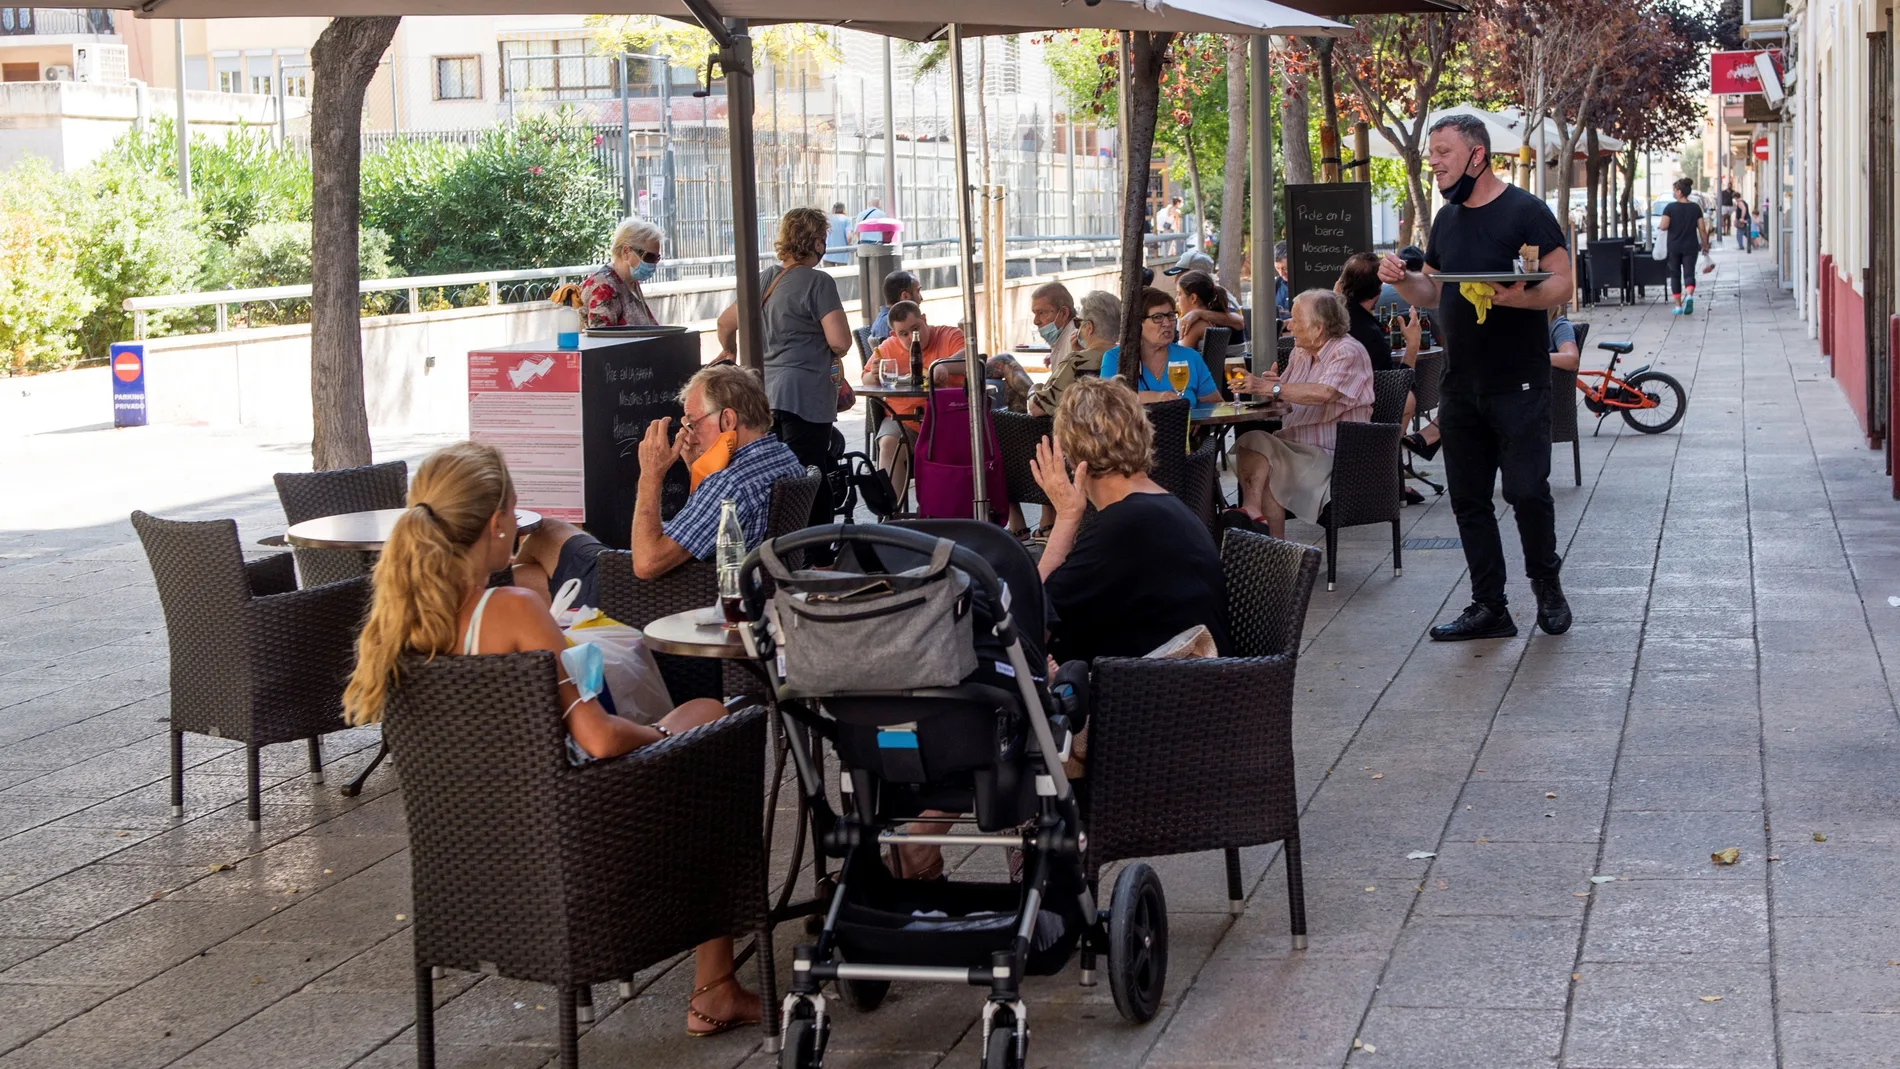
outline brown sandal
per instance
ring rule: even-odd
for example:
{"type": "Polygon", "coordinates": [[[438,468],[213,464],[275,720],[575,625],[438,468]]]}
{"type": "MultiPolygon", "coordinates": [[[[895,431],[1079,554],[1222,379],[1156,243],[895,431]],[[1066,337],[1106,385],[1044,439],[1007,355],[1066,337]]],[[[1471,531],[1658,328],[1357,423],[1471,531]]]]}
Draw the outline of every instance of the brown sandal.
{"type": "Polygon", "coordinates": [[[728,972],[724,976],[698,988],[689,995],[688,1013],[690,1017],[709,1026],[702,1031],[688,1027],[685,1032],[689,1037],[700,1038],[715,1036],[739,1027],[760,1023],[760,1017],[754,1016],[749,1019],[717,1019],[699,1011],[693,1005],[693,1000],[710,991],[730,983],[737,984],[736,973],[728,972]]]}

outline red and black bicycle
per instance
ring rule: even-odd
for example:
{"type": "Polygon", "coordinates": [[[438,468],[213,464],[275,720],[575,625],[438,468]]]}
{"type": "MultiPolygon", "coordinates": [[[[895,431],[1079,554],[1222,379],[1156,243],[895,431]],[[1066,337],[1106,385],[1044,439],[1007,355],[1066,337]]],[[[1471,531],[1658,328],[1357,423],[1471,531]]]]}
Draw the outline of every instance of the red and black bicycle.
{"type": "Polygon", "coordinates": [[[1598,416],[1598,432],[1604,419],[1618,411],[1629,426],[1642,433],[1657,434],[1673,429],[1686,414],[1687,394],[1680,383],[1670,375],[1643,366],[1620,378],[1615,374],[1618,360],[1633,351],[1633,344],[1626,341],[1603,341],[1597,347],[1612,353],[1607,369],[1599,371],[1578,371],[1578,384],[1586,408],[1598,416]]]}

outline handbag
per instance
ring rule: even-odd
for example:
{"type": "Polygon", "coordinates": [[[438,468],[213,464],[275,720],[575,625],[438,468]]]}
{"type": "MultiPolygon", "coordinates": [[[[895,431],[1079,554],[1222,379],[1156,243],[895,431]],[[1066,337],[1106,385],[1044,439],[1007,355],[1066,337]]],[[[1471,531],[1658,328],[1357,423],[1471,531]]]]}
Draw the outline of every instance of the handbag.
{"type": "MultiPolygon", "coordinates": [[[[836,391],[835,411],[841,413],[849,410],[855,406],[855,394],[844,371],[841,357],[834,353],[832,357],[830,373],[833,387],[836,391]]],[[[761,309],[765,305],[781,280],[795,267],[802,265],[781,268],[780,272],[766,288],[760,299],[761,309]]]]}

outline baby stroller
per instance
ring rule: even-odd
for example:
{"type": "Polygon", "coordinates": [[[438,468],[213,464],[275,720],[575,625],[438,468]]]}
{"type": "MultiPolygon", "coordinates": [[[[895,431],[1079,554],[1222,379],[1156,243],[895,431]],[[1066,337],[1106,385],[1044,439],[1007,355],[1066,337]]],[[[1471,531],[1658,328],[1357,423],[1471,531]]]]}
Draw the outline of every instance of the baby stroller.
{"type": "Polygon", "coordinates": [[[831,981],[857,1010],[874,1009],[894,982],[946,982],[988,988],[981,1021],[985,1069],[1018,1069],[1027,1064],[1028,1017],[1019,982],[1024,975],[1055,975],[1080,949],[1083,984],[1092,984],[1096,956],[1106,954],[1116,1006],[1132,1022],[1150,1021],[1159,1007],[1166,975],[1166,907],[1159,880],[1145,863],[1123,869],[1109,911],[1099,911],[1083,865],[1086,846],[1075,793],[1061,766],[1087,707],[1067,684],[1049,686],[1041,649],[1042,597],[1035,567],[1020,542],[993,526],[968,519],[808,529],[761,543],[741,568],[742,638],[775,682],[790,748],[819,849],[839,863],[817,943],[795,949],[792,986],[784,1001],[781,1069],[822,1067],[831,1022],[822,991],[831,981]],[[918,880],[895,877],[879,855],[883,845],[930,845],[1021,849],[1021,881],[918,880]],[[828,542],[841,544],[838,572],[791,571],[780,562],[804,546],[828,542]],[[841,813],[828,801],[822,746],[828,743],[840,762],[841,813]],[[922,834],[908,828],[923,813],[954,824],[950,834],[922,834]],[[864,650],[889,651],[866,660],[864,650]]]}

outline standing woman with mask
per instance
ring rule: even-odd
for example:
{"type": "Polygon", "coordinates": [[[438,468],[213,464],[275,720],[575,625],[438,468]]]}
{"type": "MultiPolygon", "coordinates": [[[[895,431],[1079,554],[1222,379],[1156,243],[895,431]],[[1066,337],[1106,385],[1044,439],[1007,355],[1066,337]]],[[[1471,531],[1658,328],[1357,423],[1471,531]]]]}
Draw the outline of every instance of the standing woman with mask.
{"type": "Polygon", "coordinates": [[[617,226],[610,241],[610,261],[585,278],[580,287],[583,326],[588,328],[608,326],[657,326],[658,322],[641,290],[641,284],[652,278],[661,259],[662,232],[656,224],[643,218],[629,217],[617,226]]]}
{"type": "Polygon", "coordinates": [[[1563,305],[1573,291],[1572,268],[1563,232],[1549,207],[1533,194],[1506,184],[1492,171],[1489,133],[1483,122],[1469,115],[1448,115],[1429,129],[1429,161],[1447,205],[1433,219],[1423,271],[1411,271],[1395,253],[1384,256],[1377,274],[1413,306],[1438,309],[1436,321],[1447,352],[1439,418],[1448,488],[1471,576],[1472,602],[1456,620],[1430,629],[1431,639],[1445,641],[1506,637],[1517,634],[1505,597],[1506,567],[1492,495],[1501,473],[1504,499],[1512,508],[1541,628],[1553,636],[1569,629],[1572,617],[1560,585],[1553,499],[1549,488],[1551,377],[1546,310],[1563,305]],[[1440,283],[1438,273],[1511,273],[1516,258],[1535,256],[1548,278],[1532,284],[1440,283]]]}

